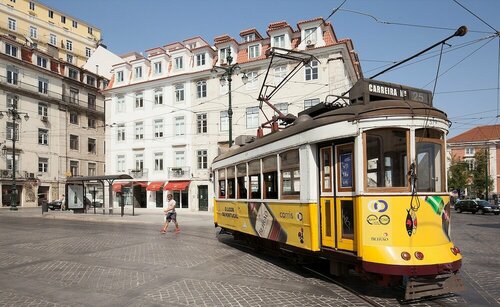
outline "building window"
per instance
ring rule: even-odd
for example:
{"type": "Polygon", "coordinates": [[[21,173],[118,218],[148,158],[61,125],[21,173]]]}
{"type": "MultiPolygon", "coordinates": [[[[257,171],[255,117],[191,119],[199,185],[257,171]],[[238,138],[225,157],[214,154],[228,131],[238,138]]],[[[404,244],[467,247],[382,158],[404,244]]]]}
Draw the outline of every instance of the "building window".
{"type": "Polygon", "coordinates": [[[177,167],[181,167],[185,166],[185,152],[183,151],[175,151],[175,166],[177,167]]]}
{"type": "MultiPolygon", "coordinates": [[[[72,68],[68,68],[68,76],[73,79],[78,80],[78,72],[77,70],[72,68]]],[[[68,55],[68,63],[71,60],[72,61],[72,56],[70,55],[68,53],[67,57],[68,55]],[[71,59],[69,57],[71,56],[71,59]]]]}
{"type": "Polygon", "coordinates": [[[96,154],[96,139],[88,138],[88,153],[95,154],[96,154]]]}
{"type": "Polygon", "coordinates": [[[220,131],[228,131],[229,129],[229,121],[228,112],[226,111],[221,111],[220,114],[220,131]]]}
{"type": "Polygon", "coordinates": [[[35,3],[33,2],[29,2],[29,9],[31,10],[35,10],[35,3]]]}
{"type": "Polygon", "coordinates": [[[197,114],[197,132],[198,134],[202,134],[207,133],[207,113],[203,113],[201,114],[197,114]]]}
{"type": "Polygon", "coordinates": [[[48,158],[43,158],[39,157],[38,166],[38,172],[45,173],[49,172],[48,171],[48,158]]]}
{"type": "Polygon", "coordinates": [[[136,79],[141,78],[142,78],[142,66],[137,66],[139,67],[135,67],[135,77],[136,79]]]}
{"type": "Polygon", "coordinates": [[[304,109],[307,109],[320,103],[320,99],[318,98],[314,98],[316,99],[308,99],[304,100],[304,109]]]}
{"type": "Polygon", "coordinates": [[[88,94],[88,108],[94,110],[96,109],[96,96],[91,94],[88,94]]]}
{"type": "Polygon", "coordinates": [[[121,97],[117,97],[116,104],[116,109],[118,113],[126,112],[125,111],[125,100],[123,96],[121,97]]]}
{"type": "Polygon", "coordinates": [[[117,128],[117,141],[124,141],[125,139],[125,128],[124,124],[119,124],[117,128]]]}
{"type": "Polygon", "coordinates": [[[246,127],[247,129],[252,128],[257,128],[259,125],[259,108],[257,107],[248,107],[250,108],[246,108],[246,127]]]}
{"type": "Polygon", "coordinates": [[[37,56],[37,65],[44,68],[47,68],[47,59],[40,56],[37,56]]]}
{"type": "Polygon", "coordinates": [[[274,79],[275,85],[277,85],[282,81],[283,81],[287,74],[287,71],[286,66],[279,66],[274,68],[274,79]]]}
{"type": "Polygon", "coordinates": [[[154,154],[154,170],[157,171],[163,171],[164,167],[163,166],[164,161],[163,157],[163,153],[159,152],[155,153],[154,154]]]}
{"type": "Polygon", "coordinates": [[[73,60],[74,58],[72,54],[68,54],[66,55],[67,57],[67,62],[71,64],[73,64],[73,60]]]}
{"type": "Polygon", "coordinates": [[[30,38],[32,38],[36,39],[37,37],[37,28],[32,26],[30,26],[30,38]]]}
{"type": "Polygon", "coordinates": [[[49,44],[54,45],[52,46],[57,46],[57,36],[53,34],[50,34],[49,40],[49,44]]]}
{"type": "Polygon", "coordinates": [[[282,35],[274,36],[273,39],[273,47],[284,48],[285,48],[285,36],[284,34],[282,35]]]}
{"type": "Polygon", "coordinates": [[[227,48],[223,48],[219,50],[219,55],[220,63],[223,64],[227,63],[227,57],[229,53],[229,47],[227,48]]]}
{"type": "Polygon", "coordinates": [[[164,127],[163,120],[161,119],[156,119],[158,120],[154,120],[154,137],[156,138],[160,138],[164,136],[164,127]]]}
{"type": "Polygon", "coordinates": [[[73,49],[72,50],[73,46],[72,41],[68,40],[66,42],[66,48],[68,51],[72,51],[73,49]]]}
{"type": "Polygon", "coordinates": [[[38,84],[38,92],[40,93],[47,94],[48,92],[48,79],[40,78],[39,77],[38,84]]]}
{"type": "Polygon", "coordinates": [[[205,65],[206,61],[205,56],[206,58],[206,54],[204,53],[200,53],[196,55],[196,60],[197,66],[201,66],[205,65]]]}
{"type": "Polygon", "coordinates": [[[155,90],[154,95],[154,104],[157,105],[162,105],[163,103],[163,93],[161,89],[157,90],[155,90]]]}
{"type": "Polygon", "coordinates": [[[54,13],[52,10],[48,10],[48,17],[52,19],[53,19],[54,13]]]}
{"type": "Polygon", "coordinates": [[[70,102],[76,104],[79,102],[79,93],[78,89],[72,88],[70,88],[70,102]]]}
{"type": "Polygon", "coordinates": [[[16,31],[17,25],[16,20],[11,18],[8,18],[8,26],[9,30],[14,31],[16,31]]]}
{"type": "Polygon", "coordinates": [[[43,145],[48,145],[48,130],[46,129],[38,129],[38,144],[43,145]]]}
{"type": "Polygon", "coordinates": [[[306,43],[306,45],[312,45],[316,44],[317,40],[317,33],[316,28],[308,28],[310,29],[305,29],[304,34],[304,40],[306,43]]]}
{"type": "Polygon", "coordinates": [[[61,23],[65,24],[66,20],[66,17],[65,16],[61,16],[61,23]]]}
{"type": "Polygon", "coordinates": [[[86,175],[91,176],[96,176],[96,163],[90,163],[89,161],[88,166],[88,174],[86,175]]]}
{"type": "Polygon", "coordinates": [[[178,70],[183,68],[183,57],[177,57],[174,59],[175,65],[175,69],[177,69],[178,70]]]}
{"type": "Polygon", "coordinates": [[[19,141],[19,124],[16,124],[15,127],[15,132],[14,129],[14,124],[11,122],[7,122],[6,125],[6,134],[7,140],[11,140],[14,138],[14,134],[15,136],[16,141],[19,141]]]}
{"type": "Polygon", "coordinates": [[[305,71],[305,80],[317,80],[318,78],[318,61],[312,60],[309,65],[306,66],[305,71]]]}
{"type": "Polygon", "coordinates": [[[18,69],[15,67],[11,66],[7,66],[7,83],[15,85],[19,84],[18,83],[18,69]]]}
{"type": "Polygon", "coordinates": [[[248,57],[249,59],[259,57],[260,55],[260,47],[257,43],[257,45],[252,45],[248,47],[248,57]]]}
{"type": "Polygon", "coordinates": [[[243,42],[250,42],[255,40],[255,37],[256,39],[255,33],[251,33],[249,34],[244,36],[243,38],[243,42]]]}
{"type": "MultiPolygon", "coordinates": [[[[10,153],[8,153],[6,157],[6,166],[8,170],[13,170],[13,157],[12,152],[10,153]]],[[[19,156],[17,153],[15,156],[16,165],[15,163],[16,169],[17,172],[20,169],[19,156]]]]}
{"type": "Polygon", "coordinates": [[[93,32],[93,28],[92,27],[88,27],[88,34],[91,34],[92,36],[93,32]]]}
{"type": "Polygon", "coordinates": [[[179,84],[175,85],[175,96],[176,102],[184,101],[184,84],[179,84]]]}
{"type": "Polygon", "coordinates": [[[125,156],[123,155],[117,155],[117,167],[116,171],[119,172],[125,172],[125,156]]]}
{"type": "Polygon", "coordinates": [[[79,137],[76,135],[70,135],[70,149],[74,150],[78,150],[79,148],[79,137]]]}
{"type": "Polygon", "coordinates": [[[92,50],[90,48],[86,47],[85,49],[86,55],[86,57],[90,57],[92,53],[92,50]]]}
{"type": "Polygon", "coordinates": [[[162,73],[162,62],[158,61],[153,64],[154,66],[154,74],[157,75],[162,73]]]}
{"type": "Polygon", "coordinates": [[[184,116],[179,116],[181,117],[175,117],[175,134],[176,136],[180,136],[185,135],[185,123],[184,116]]]}
{"type": "Polygon", "coordinates": [[[76,124],[77,126],[78,122],[78,113],[74,112],[70,112],[70,123],[72,124],[76,124]]]}
{"type": "Polygon", "coordinates": [[[41,116],[48,116],[48,105],[45,103],[39,102],[38,105],[38,114],[41,116]]]}
{"type": "Polygon", "coordinates": [[[118,82],[123,82],[124,80],[124,72],[122,71],[118,71],[116,74],[117,83],[118,82]]]}
{"type": "Polygon", "coordinates": [[[18,49],[17,47],[6,43],[5,46],[5,53],[8,55],[15,57],[17,57],[17,53],[18,49]]]}
{"type": "Polygon", "coordinates": [[[196,84],[197,96],[196,96],[199,100],[199,98],[203,98],[207,97],[207,86],[206,81],[198,81],[196,84]]]}
{"type": "Polygon", "coordinates": [[[475,148],[471,147],[466,147],[465,150],[465,155],[468,156],[473,156],[475,153],[475,148]]]}
{"type": "Polygon", "coordinates": [[[135,108],[143,108],[144,106],[144,101],[143,94],[141,93],[136,93],[135,98],[135,108]]]}
{"type": "Polygon", "coordinates": [[[138,153],[140,154],[135,154],[135,170],[143,170],[144,166],[144,158],[142,153],[138,153]]]}
{"type": "Polygon", "coordinates": [[[18,108],[18,96],[11,94],[7,94],[6,98],[6,102],[7,108],[19,109],[18,108]]]}
{"type": "Polygon", "coordinates": [[[143,122],[136,122],[135,125],[135,138],[136,140],[140,140],[144,139],[144,126],[143,122]]]}
{"type": "Polygon", "coordinates": [[[75,28],[79,27],[78,26],[78,25],[77,21],[73,20],[72,22],[72,26],[75,28]]]}
{"type": "Polygon", "coordinates": [[[278,103],[274,105],[276,109],[278,109],[283,115],[287,115],[288,113],[288,103],[278,103]]]}
{"type": "Polygon", "coordinates": [[[95,86],[96,82],[96,80],[93,76],[87,75],[86,78],[86,82],[88,85],[95,86]]]}
{"type": "Polygon", "coordinates": [[[79,174],[79,162],[77,161],[70,161],[70,167],[71,175],[74,176],[78,176],[79,174]]]}
{"type": "Polygon", "coordinates": [[[208,159],[207,150],[198,150],[197,153],[197,163],[198,169],[207,169],[208,167],[208,159]]]}
{"type": "Polygon", "coordinates": [[[246,89],[253,89],[257,87],[258,83],[258,75],[256,71],[253,71],[246,73],[248,80],[246,84],[246,89]]]}
{"type": "Polygon", "coordinates": [[[87,118],[88,122],[88,128],[96,128],[96,120],[94,118],[90,117],[87,118]]]}

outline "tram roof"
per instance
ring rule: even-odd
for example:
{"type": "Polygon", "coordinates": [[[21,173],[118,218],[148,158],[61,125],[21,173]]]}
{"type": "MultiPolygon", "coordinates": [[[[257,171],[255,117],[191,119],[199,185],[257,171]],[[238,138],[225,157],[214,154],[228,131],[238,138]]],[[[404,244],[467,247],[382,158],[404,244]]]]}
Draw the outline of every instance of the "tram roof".
{"type": "Polygon", "coordinates": [[[323,112],[318,112],[312,117],[306,114],[300,115],[293,124],[280,131],[268,134],[252,142],[239,147],[233,146],[228,151],[221,154],[214,159],[214,162],[220,161],[224,159],[259,147],[294,135],[317,127],[333,123],[345,121],[349,122],[371,118],[408,116],[409,117],[429,117],[447,120],[447,116],[444,112],[433,107],[425,103],[408,100],[398,100],[390,99],[388,100],[381,100],[366,102],[358,102],[344,107],[328,110],[328,106],[323,112]]]}

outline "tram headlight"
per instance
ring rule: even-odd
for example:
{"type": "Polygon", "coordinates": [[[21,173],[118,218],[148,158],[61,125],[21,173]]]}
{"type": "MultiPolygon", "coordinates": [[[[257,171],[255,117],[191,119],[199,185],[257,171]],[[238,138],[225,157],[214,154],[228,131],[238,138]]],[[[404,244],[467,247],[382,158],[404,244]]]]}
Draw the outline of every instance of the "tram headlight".
{"type": "Polygon", "coordinates": [[[417,259],[419,260],[423,260],[424,258],[424,254],[422,252],[418,251],[417,250],[414,254],[417,259]]]}
{"type": "Polygon", "coordinates": [[[411,257],[410,253],[409,253],[405,251],[404,250],[401,254],[402,259],[406,261],[408,261],[412,258],[411,257]]]}
{"type": "Polygon", "coordinates": [[[455,255],[459,254],[460,253],[461,253],[460,249],[458,247],[454,246],[455,247],[450,248],[452,253],[455,255]]]}

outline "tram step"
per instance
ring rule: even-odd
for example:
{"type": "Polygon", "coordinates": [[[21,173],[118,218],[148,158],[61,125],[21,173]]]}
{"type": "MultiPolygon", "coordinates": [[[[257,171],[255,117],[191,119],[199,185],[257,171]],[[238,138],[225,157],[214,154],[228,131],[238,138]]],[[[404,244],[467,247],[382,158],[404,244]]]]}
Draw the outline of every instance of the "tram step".
{"type": "Polygon", "coordinates": [[[462,291],[464,288],[462,281],[458,276],[459,275],[451,273],[452,274],[439,275],[435,278],[412,278],[407,282],[406,287],[405,300],[414,300],[425,297],[432,296],[436,296],[451,293],[462,291]]]}

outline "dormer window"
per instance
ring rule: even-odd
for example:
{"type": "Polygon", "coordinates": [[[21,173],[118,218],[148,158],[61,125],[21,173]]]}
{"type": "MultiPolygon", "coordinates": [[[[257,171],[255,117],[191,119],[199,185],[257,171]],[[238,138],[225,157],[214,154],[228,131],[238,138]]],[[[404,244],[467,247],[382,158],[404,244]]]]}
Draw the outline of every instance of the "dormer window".
{"type": "Polygon", "coordinates": [[[465,150],[465,155],[468,156],[473,156],[475,153],[475,149],[472,147],[466,147],[465,150]]]}
{"type": "Polygon", "coordinates": [[[312,45],[316,44],[317,40],[317,28],[309,28],[304,31],[304,41],[306,42],[306,46],[312,45]]]}
{"type": "Polygon", "coordinates": [[[190,49],[191,50],[196,48],[197,47],[197,43],[195,42],[196,43],[192,43],[188,45],[188,49],[190,49]]]}
{"type": "Polygon", "coordinates": [[[182,57],[177,57],[174,59],[175,63],[175,69],[183,69],[183,57],[181,56],[182,57]]]}
{"type": "Polygon", "coordinates": [[[123,82],[124,80],[124,72],[122,71],[118,71],[116,74],[116,78],[117,82],[123,82]]]}
{"type": "Polygon", "coordinates": [[[244,36],[243,39],[244,42],[250,42],[255,40],[256,38],[255,33],[251,33],[249,34],[244,36]]]}
{"type": "Polygon", "coordinates": [[[162,62],[160,61],[153,63],[154,67],[154,74],[157,75],[162,73],[162,62]]]}
{"type": "Polygon", "coordinates": [[[248,47],[248,58],[255,58],[260,56],[260,47],[257,43],[256,45],[252,45],[248,47]]]}
{"type": "Polygon", "coordinates": [[[142,78],[142,66],[139,66],[135,67],[135,78],[137,79],[142,78]]]}
{"type": "Polygon", "coordinates": [[[273,41],[273,47],[285,48],[285,36],[284,34],[282,35],[274,36],[273,41]]]}
{"type": "Polygon", "coordinates": [[[227,57],[229,53],[230,48],[223,48],[219,50],[220,62],[222,64],[228,63],[227,62],[227,57]]]}
{"type": "Polygon", "coordinates": [[[205,53],[200,53],[196,55],[196,64],[197,66],[201,66],[205,65],[206,62],[205,57],[206,59],[205,53]]]}
{"type": "Polygon", "coordinates": [[[74,69],[70,68],[68,70],[68,76],[73,79],[78,79],[78,71],[74,69]]]}

